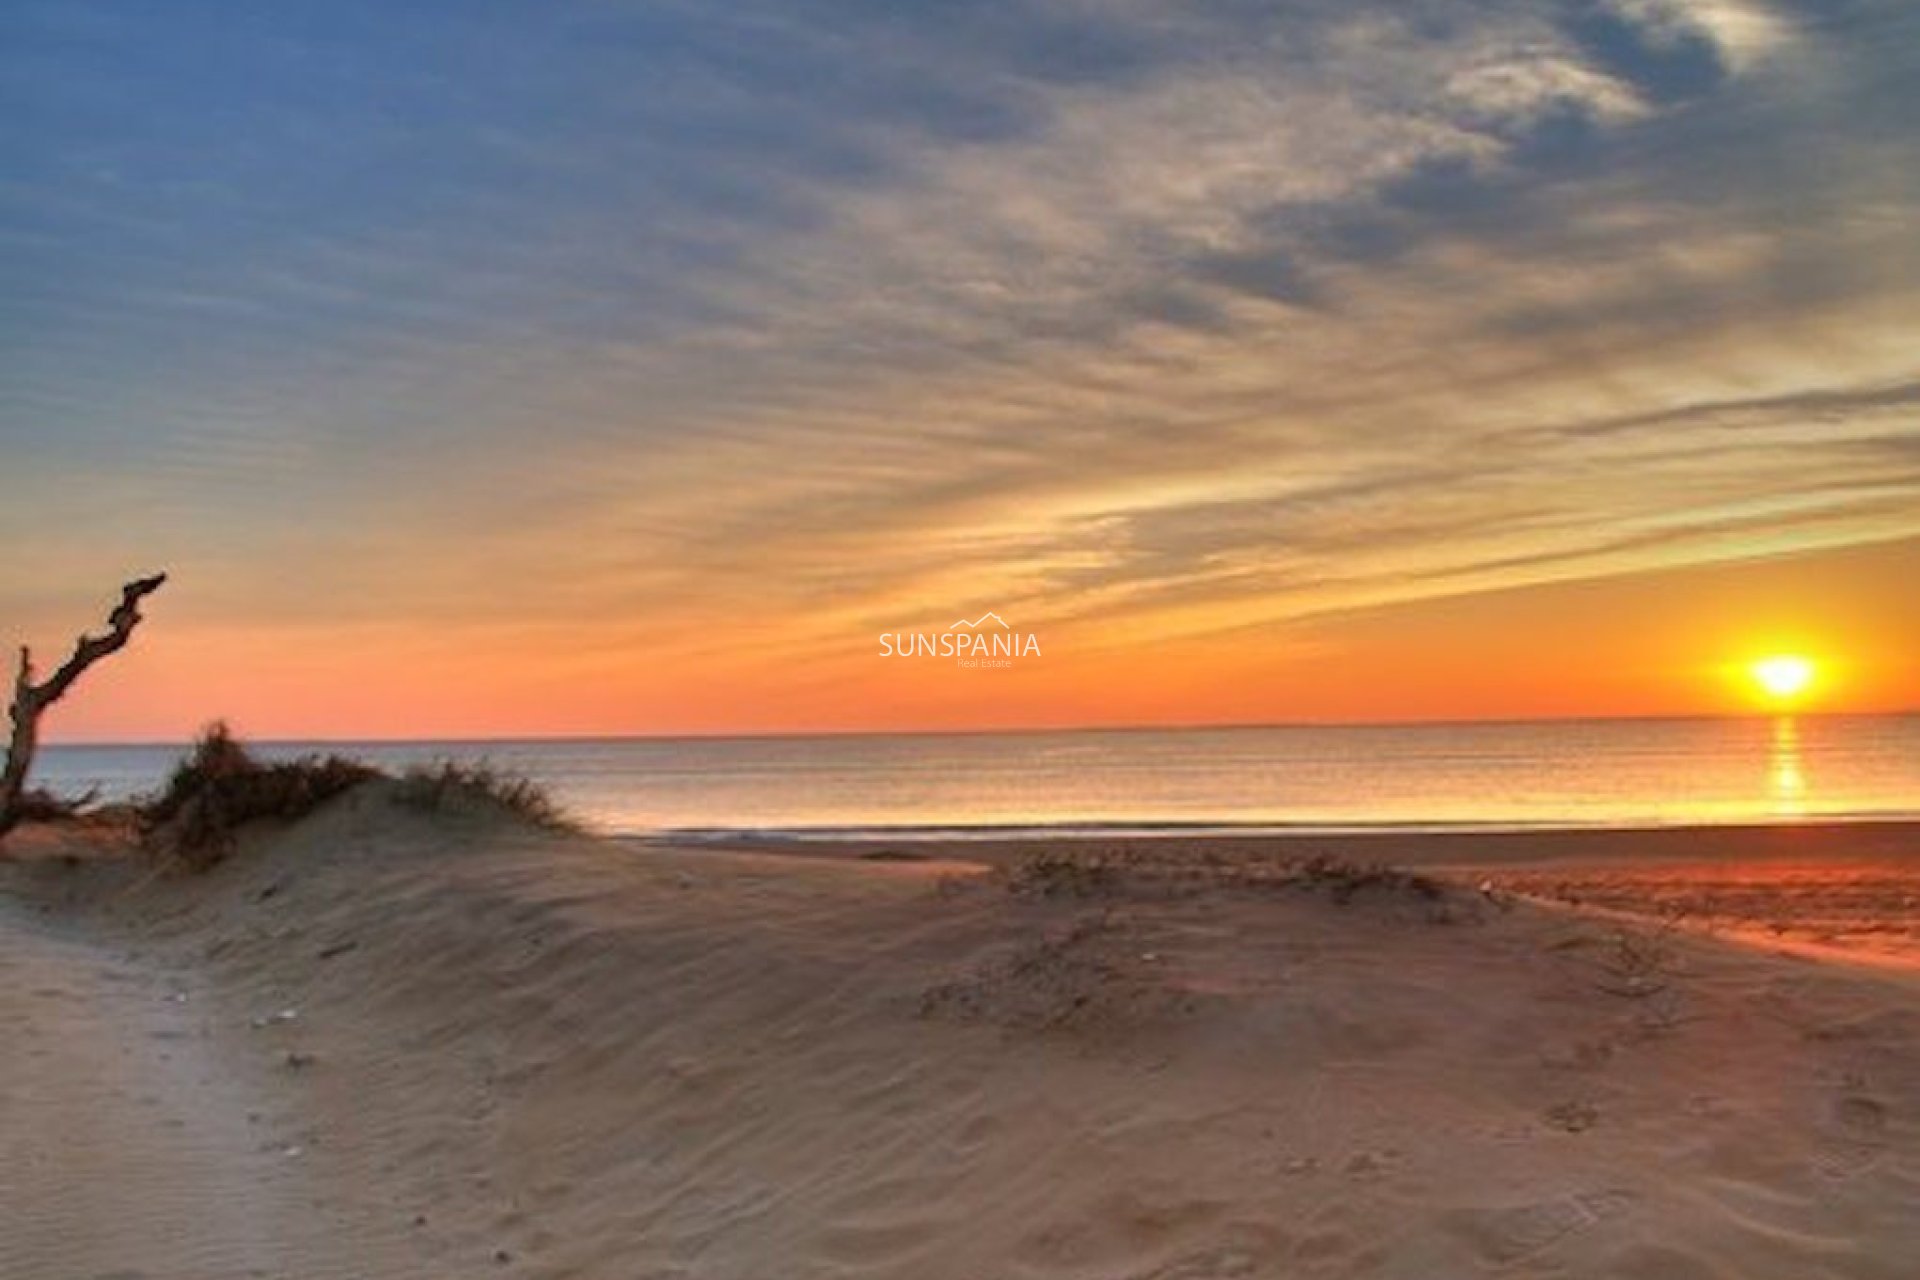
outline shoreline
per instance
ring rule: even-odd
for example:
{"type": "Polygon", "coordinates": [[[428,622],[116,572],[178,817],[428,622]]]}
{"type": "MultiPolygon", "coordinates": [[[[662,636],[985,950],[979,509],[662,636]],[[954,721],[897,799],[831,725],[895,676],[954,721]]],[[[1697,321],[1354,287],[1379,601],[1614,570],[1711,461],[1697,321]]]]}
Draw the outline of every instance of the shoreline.
{"type": "Polygon", "coordinates": [[[1757,951],[1920,974],[1920,822],[1901,821],[1534,830],[1132,834],[1080,837],[1010,835],[966,838],[800,840],[755,835],[691,843],[643,839],[616,842],[632,847],[751,854],[803,860],[922,863],[946,868],[984,868],[1007,872],[1034,857],[1127,865],[1205,864],[1242,870],[1321,860],[1358,867],[1386,867],[1433,875],[1467,889],[1581,915],[1709,937],[1757,951]]]}
{"type": "Polygon", "coordinates": [[[1500,827],[1236,828],[1219,825],[1118,830],[979,827],[958,835],[950,828],[880,828],[752,829],[611,834],[600,837],[617,846],[783,854],[800,857],[871,858],[898,844],[916,857],[999,865],[1038,848],[1056,845],[1085,850],[1295,858],[1322,856],[1419,868],[1575,863],[1647,865],[1654,862],[1771,861],[1814,858],[1822,865],[1858,860],[1910,864],[1920,874],[1920,819],[1899,817],[1726,823],[1650,824],[1596,827],[1500,827]]]}
{"type": "MultiPolygon", "coordinates": [[[[534,780],[602,834],[690,842],[1035,838],[1103,839],[1115,836],[1327,836],[1920,822],[1920,716],[1797,717],[1790,732],[1774,717],[1392,725],[1294,725],[1012,734],[605,736],[510,739],[270,740],[253,744],[265,759],[343,751],[392,771],[447,761],[481,763],[534,780]]],[[[44,747],[36,781],[69,795],[97,785],[104,800],[120,799],[160,785],[182,748],[163,744],[55,743],[44,747]]]]}

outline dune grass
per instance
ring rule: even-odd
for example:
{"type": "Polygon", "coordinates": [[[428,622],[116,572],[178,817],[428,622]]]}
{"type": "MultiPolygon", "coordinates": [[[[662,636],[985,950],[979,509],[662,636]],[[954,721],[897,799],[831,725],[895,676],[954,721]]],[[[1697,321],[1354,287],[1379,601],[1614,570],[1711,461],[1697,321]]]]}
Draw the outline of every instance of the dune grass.
{"type": "Polygon", "coordinates": [[[178,763],[161,791],[136,806],[141,841],[150,851],[189,870],[203,870],[223,860],[231,852],[241,828],[261,820],[289,822],[305,816],[330,799],[380,775],[372,766],[337,755],[312,755],[289,761],[261,761],[236,739],[224,723],[216,722],[203,732],[188,755],[178,763]]]}
{"type": "Polygon", "coordinates": [[[411,767],[401,775],[394,796],[398,802],[413,808],[437,813],[477,807],[499,809],[531,825],[550,830],[577,831],[578,823],[563,809],[544,786],[525,777],[483,763],[475,764],[443,761],[433,765],[411,767]]]}
{"type": "Polygon", "coordinates": [[[290,824],[362,784],[383,778],[394,782],[394,800],[409,807],[436,813],[491,807],[546,829],[572,829],[574,824],[544,788],[529,780],[482,765],[445,764],[410,769],[397,779],[370,764],[337,754],[311,754],[287,761],[264,761],[248,750],[223,723],[216,722],[202,734],[159,792],[136,805],[136,821],[143,847],[162,861],[188,871],[206,870],[230,856],[244,827],[264,821],[290,824]]]}
{"type": "Polygon", "coordinates": [[[74,797],[61,796],[45,788],[34,788],[23,792],[16,801],[14,811],[22,823],[72,822],[87,817],[96,810],[100,793],[95,788],[74,797]]]}

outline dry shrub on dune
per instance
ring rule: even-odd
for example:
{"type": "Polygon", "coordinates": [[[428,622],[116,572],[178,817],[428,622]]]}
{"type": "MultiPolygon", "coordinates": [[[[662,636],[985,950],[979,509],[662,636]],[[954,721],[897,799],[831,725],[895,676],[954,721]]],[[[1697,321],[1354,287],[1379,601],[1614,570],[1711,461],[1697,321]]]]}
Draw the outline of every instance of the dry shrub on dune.
{"type": "Polygon", "coordinates": [[[577,824],[539,783],[484,763],[472,764],[444,761],[434,765],[410,767],[400,778],[394,795],[397,802],[429,812],[439,813],[488,809],[501,810],[529,824],[551,830],[577,830],[577,824]]]}
{"type": "Polygon", "coordinates": [[[13,811],[19,823],[68,822],[84,818],[95,811],[99,797],[98,789],[93,789],[73,797],[64,797],[44,788],[34,788],[22,792],[14,803],[13,811]]]}
{"type": "MultiPolygon", "coordinates": [[[[143,844],[163,860],[187,870],[206,870],[232,853],[241,830],[257,821],[294,822],[358,785],[390,776],[366,763],[336,754],[315,754],[284,761],[262,761],[235,738],[225,724],[216,722],[202,734],[159,793],[136,808],[143,844]]],[[[574,822],[540,784],[487,766],[447,763],[412,768],[392,783],[392,798],[399,804],[436,814],[493,810],[549,830],[574,830],[574,822]]]]}
{"type": "Polygon", "coordinates": [[[142,841],[153,852],[190,870],[205,870],[229,855],[242,828],[261,820],[288,822],[304,817],[325,802],[380,774],[371,766],[337,755],[312,755],[289,761],[262,762],[233,737],[225,723],[215,722],[195,743],[192,752],[176,766],[163,790],[137,808],[142,841]]]}

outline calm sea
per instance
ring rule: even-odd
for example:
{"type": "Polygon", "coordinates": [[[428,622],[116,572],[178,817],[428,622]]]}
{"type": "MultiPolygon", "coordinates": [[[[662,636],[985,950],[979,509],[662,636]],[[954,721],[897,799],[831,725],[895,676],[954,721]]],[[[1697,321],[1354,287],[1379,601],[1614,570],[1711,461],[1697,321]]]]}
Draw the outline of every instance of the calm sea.
{"type": "MultiPolygon", "coordinates": [[[[572,810],[610,831],[1061,827],[1482,825],[1604,825],[1920,815],[1920,716],[1545,722],[1402,726],[1287,727],[918,735],[262,745],[268,756],[334,749],[392,767],[439,760],[484,761],[547,783],[572,810]]],[[[176,746],[48,746],[41,755],[35,780],[63,792],[95,787],[108,799],[156,787],[181,750],[176,746]]]]}

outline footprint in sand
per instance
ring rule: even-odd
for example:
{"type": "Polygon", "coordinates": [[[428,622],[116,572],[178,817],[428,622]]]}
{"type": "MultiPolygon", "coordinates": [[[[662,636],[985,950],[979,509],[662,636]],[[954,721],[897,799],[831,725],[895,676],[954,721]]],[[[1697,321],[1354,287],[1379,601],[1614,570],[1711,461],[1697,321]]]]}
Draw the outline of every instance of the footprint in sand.
{"type": "Polygon", "coordinates": [[[1842,1096],[1833,1105],[1832,1117],[1840,1132],[1836,1138],[1823,1142],[1812,1158],[1815,1173],[1830,1180],[1842,1180],[1858,1176],[1877,1165],[1883,1154],[1881,1139],[1888,1122],[1886,1106],[1871,1097],[1855,1094],[1842,1096]]]}
{"type": "Polygon", "coordinates": [[[1569,1235],[1628,1212],[1634,1200],[1631,1193],[1621,1190],[1606,1190],[1556,1199],[1500,1208],[1456,1210],[1445,1217],[1448,1228],[1472,1245],[1485,1261],[1498,1266],[1533,1257],[1569,1235]]]}
{"type": "Polygon", "coordinates": [[[1567,1133],[1581,1133],[1593,1127],[1599,1120],[1599,1110],[1590,1103],[1580,1100],[1570,1100],[1552,1106],[1544,1112],[1544,1120],[1549,1126],[1567,1133]]]}
{"type": "Polygon", "coordinates": [[[1228,1280],[1255,1275],[1261,1265],[1261,1259],[1251,1252],[1233,1248],[1222,1248],[1191,1254],[1148,1272],[1138,1274],[1133,1280],[1228,1280]]]}
{"type": "Polygon", "coordinates": [[[1403,1158],[1402,1154],[1397,1148],[1384,1148],[1372,1151],[1360,1151],[1352,1155],[1343,1165],[1343,1173],[1350,1179],[1358,1181],[1371,1181],[1386,1177],[1397,1169],[1403,1158]]]}
{"type": "Polygon", "coordinates": [[[1861,1095],[1848,1095],[1839,1099],[1834,1106],[1834,1118],[1844,1128],[1857,1134],[1878,1134],[1886,1128],[1887,1114],[1885,1106],[1873,1098],[1861,1095]]]}
{"type": "Polygon", "coordinates": [[[1241,1221],[1225,1225],[1206,1247],[1182,1251],[1168,1260],[1142,1270],[1127,1273],[1126,1280],[1237,1280],[1241,1277],[1274,1275],[1273,1265],[1296,1248],[1291,1234],[1269,1222],[1241,1221]]]}
{"type": "Polygon", "coordinates": [[[1878,1164],[1883,1153],[1879,1147],[1865,1144],[1827,1143],[1816,1151],[1812,1160],[1813,1169],[1820,1177],[1833,1181],[1845,1181],[1868,1171],[1878,1164]]]}

